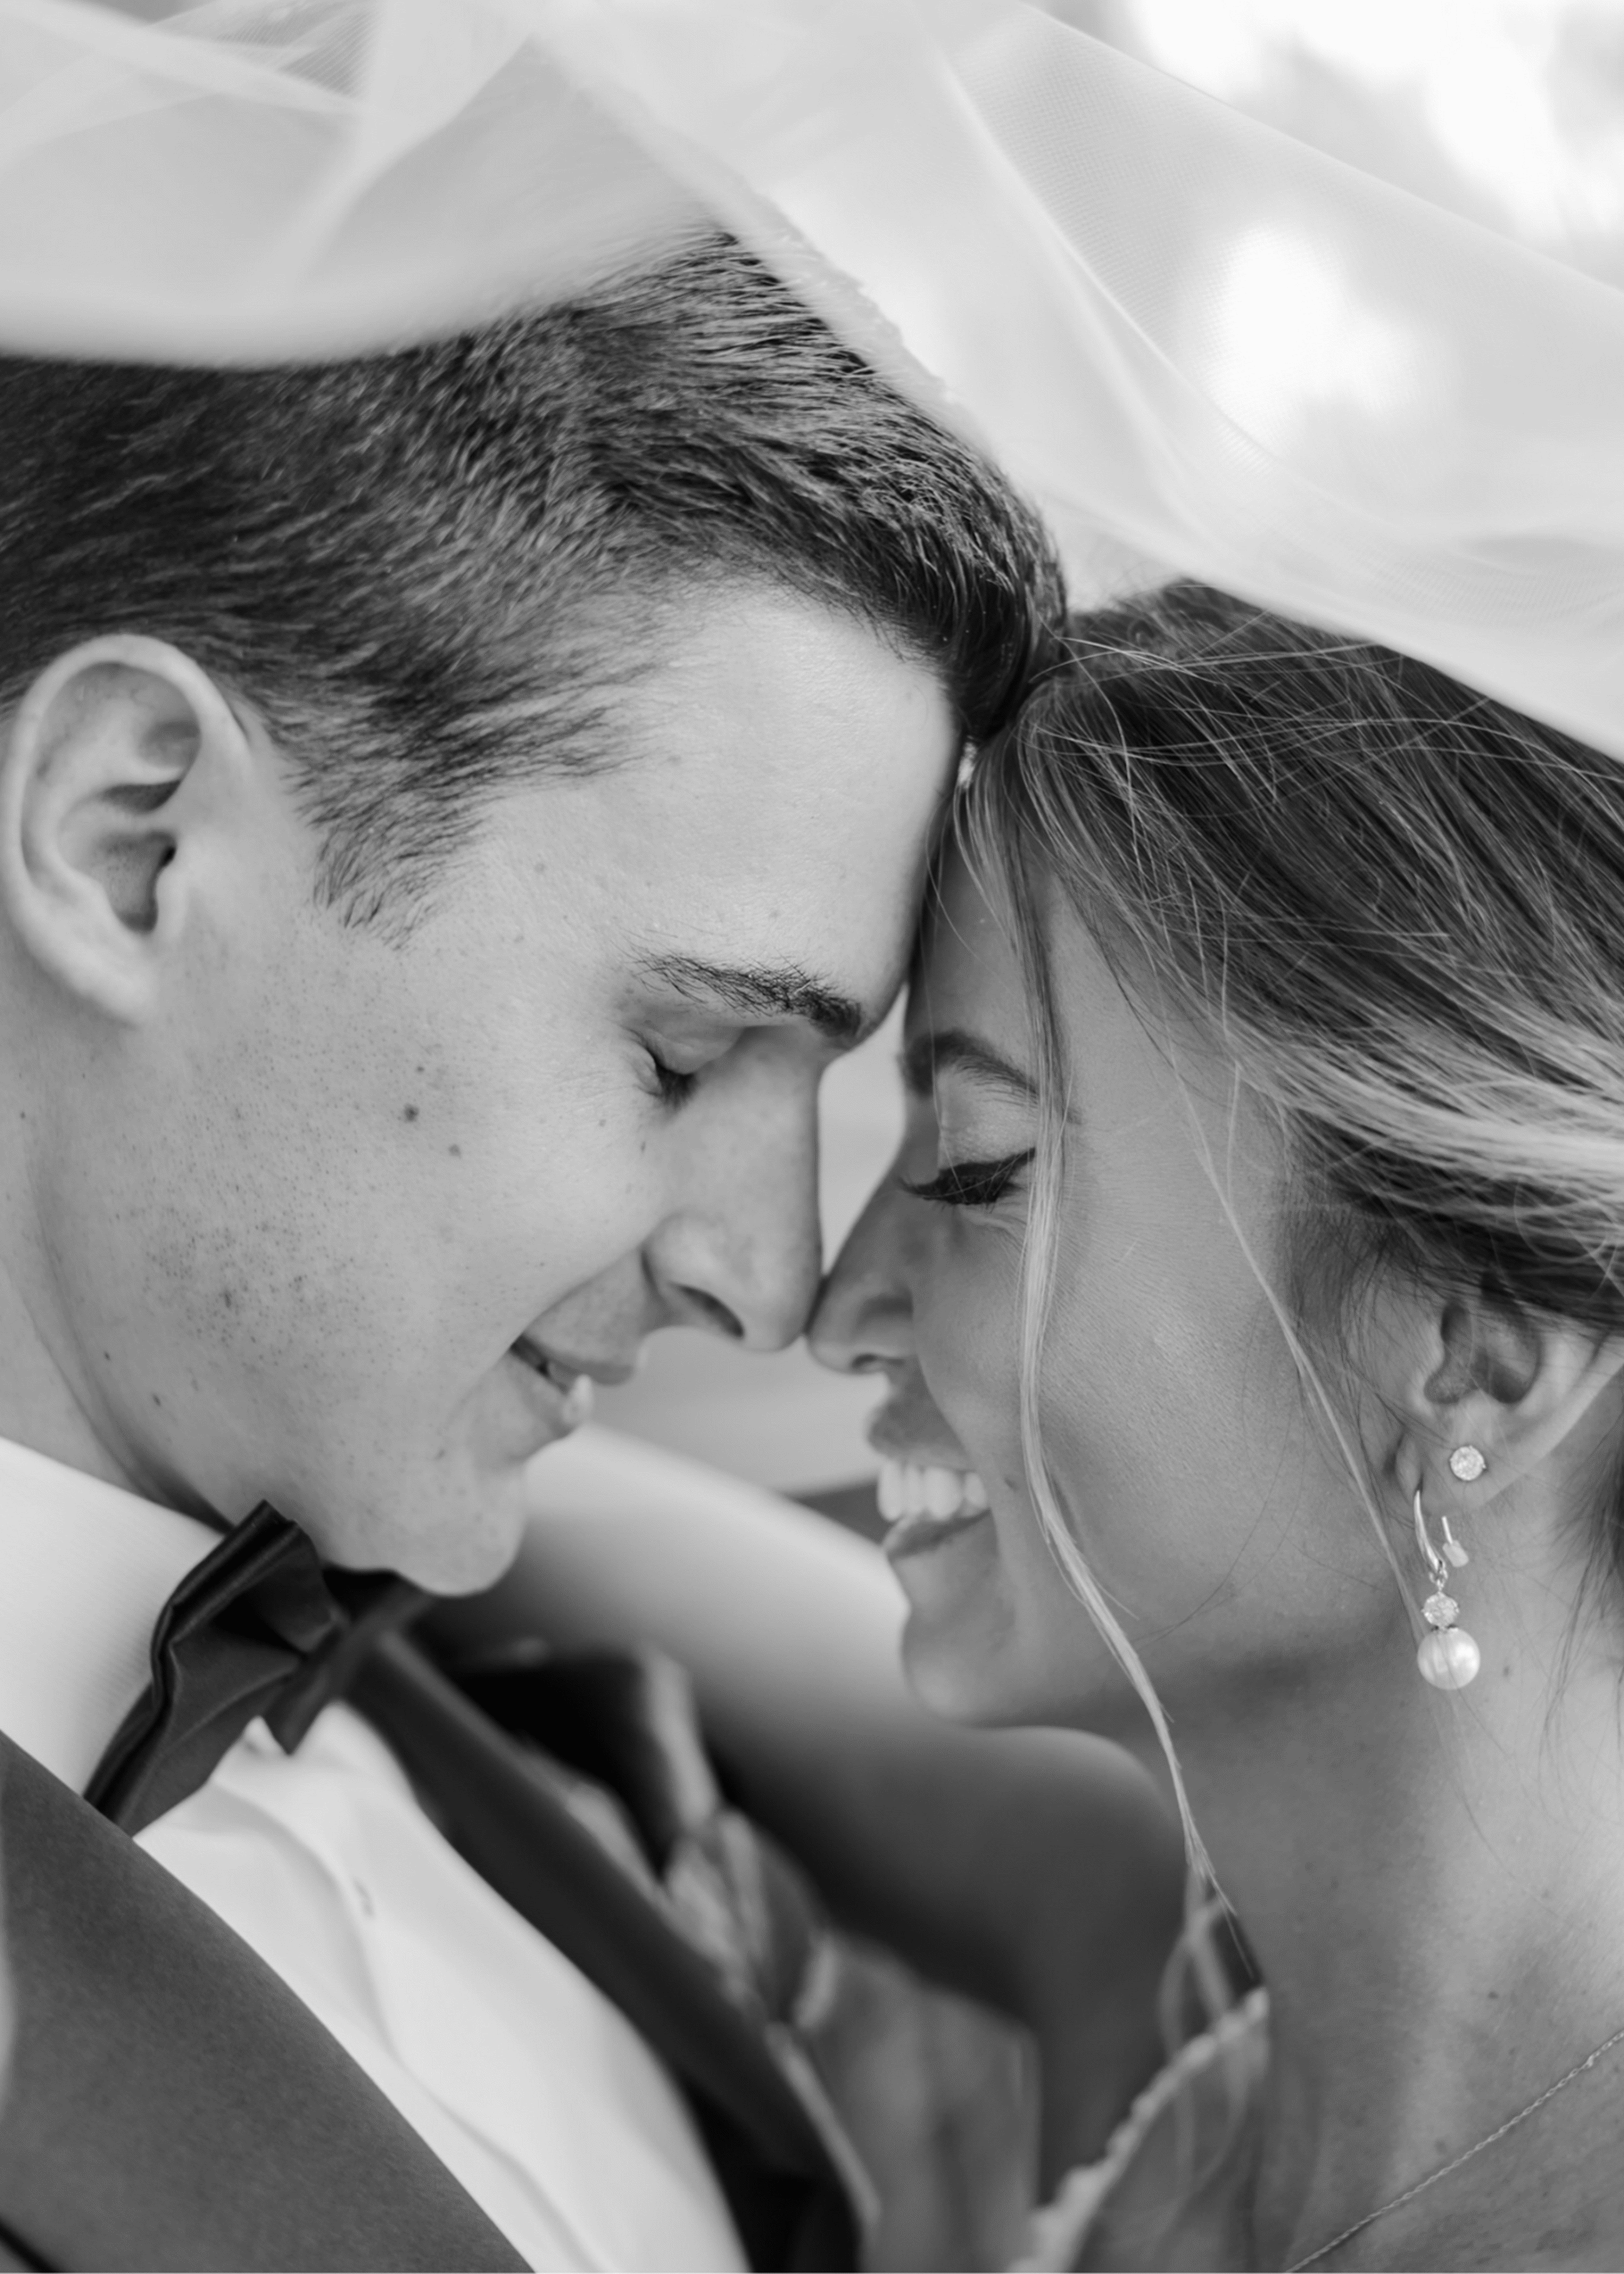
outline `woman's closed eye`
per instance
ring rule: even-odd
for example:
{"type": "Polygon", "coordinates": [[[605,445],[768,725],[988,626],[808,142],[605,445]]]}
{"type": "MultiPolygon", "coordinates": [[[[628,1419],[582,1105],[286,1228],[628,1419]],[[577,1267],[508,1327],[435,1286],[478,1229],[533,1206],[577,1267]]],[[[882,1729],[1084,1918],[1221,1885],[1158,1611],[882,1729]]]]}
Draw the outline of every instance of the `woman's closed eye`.
{"type": "Polygon", "coordinates": [[[917,1197],[946,1207],[990,1209],[1008,1194],[1017,1178],[1033,1159],[1035,1148],[1031,1148],[994,1159],[959,1161],[946,1164],[926,1180],[901,1179],[904,1189],[917,1197]]]}

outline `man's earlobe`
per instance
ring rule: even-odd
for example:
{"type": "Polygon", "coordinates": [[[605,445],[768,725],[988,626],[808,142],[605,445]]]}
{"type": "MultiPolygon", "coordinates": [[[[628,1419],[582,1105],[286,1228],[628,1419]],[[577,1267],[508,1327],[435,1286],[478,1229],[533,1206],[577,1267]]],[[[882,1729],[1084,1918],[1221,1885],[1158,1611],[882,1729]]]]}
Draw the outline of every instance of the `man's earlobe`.
{"type": "Polygon", "coordinates": [[[213,681],[180,651],[143,636],[117,634],[87,642],[60,656],[31,685],[10,721],[0,776],[0,893],[11,930],[27,953],[55,982],[115,1019],[138,1020],[150,1001],[162,956],[184,922],[188,894],[187,837],[220,789],[248,763],[244,730],[213,681]]]}

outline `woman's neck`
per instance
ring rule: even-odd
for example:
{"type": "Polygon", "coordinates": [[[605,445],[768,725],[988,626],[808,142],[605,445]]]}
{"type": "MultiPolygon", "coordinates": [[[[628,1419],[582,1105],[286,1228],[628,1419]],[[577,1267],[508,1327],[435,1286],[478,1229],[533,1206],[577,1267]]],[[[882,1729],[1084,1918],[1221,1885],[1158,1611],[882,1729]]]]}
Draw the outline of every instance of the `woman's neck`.
{"type": "MultiPolygon", "coordinates": [[[[1560,1687],[1546,1673],[1556,1654],[1523,1635],[1524,1648],[1487,1648],[1480,1682],[1452,1698],[1426,1690],[1407,1649],[1281,1711],[1280,1693],[1181,1748],[1191,1797],[1225,1891],[1239,1913],[1271,1991],[1273,2053],[1264,2142],[1250,2215],[1254,2263],[1290,2263],[1484,2137],[1624,2023],[1624,1746],[1616,1666],[1597,1642],[1575,1647],[1560,1687]]],[[[1403,2217],[1448,2216],[1448,2188],[1513,2173],[1531,2152],[1545,2171],[1563,2136],[1587,2137],[1560,2100],[1492,2150],[1499,2170],[1445,2183],[1403,2217]]],[[[1392,2231],[1372,2240],[1373,2263],[1391,2264],[1392,2231]]],[[[1501,2263],[1532,2263],[1507,2235],[1501,2263]]],[[[1515,2195],[1536,2212],[1542,2190],[1515,2195]]]]}

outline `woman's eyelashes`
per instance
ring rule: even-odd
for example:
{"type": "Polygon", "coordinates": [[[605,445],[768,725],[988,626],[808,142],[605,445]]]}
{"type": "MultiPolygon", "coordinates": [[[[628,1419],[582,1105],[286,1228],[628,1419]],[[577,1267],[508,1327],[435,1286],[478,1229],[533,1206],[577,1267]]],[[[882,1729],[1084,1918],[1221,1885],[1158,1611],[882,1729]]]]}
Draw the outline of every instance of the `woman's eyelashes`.
{"type": "Polygon", "coordinates": [[[948,1208],[991,1209],[1005,1197],[1034,1156],[1035,1148],[1030,1148],[996,1159],[948,1163],[926,1180],[901,1179],[904,1189],[918,1198],[948,1208]]]}

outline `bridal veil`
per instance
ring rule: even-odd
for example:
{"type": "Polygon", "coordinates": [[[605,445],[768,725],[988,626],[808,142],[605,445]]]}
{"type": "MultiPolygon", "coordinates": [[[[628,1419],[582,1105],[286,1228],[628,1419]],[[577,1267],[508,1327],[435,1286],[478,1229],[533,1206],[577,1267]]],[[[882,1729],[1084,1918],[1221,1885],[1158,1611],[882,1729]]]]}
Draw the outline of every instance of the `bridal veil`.
{"type": "Polygon", "coordinates": [[[1178,570],[1298,616],[1396,645],[1624,757],[1624,289],[1361,169],[1018,0],[223,0],[178,12],[160,0],[0,0],[0,349],[44,354],[257,362],[350,353],[423,337],[565,292],[721,222],[748,242],[873,362],[989,448],[1051,516],[1081,592],[1178,570]]]}

